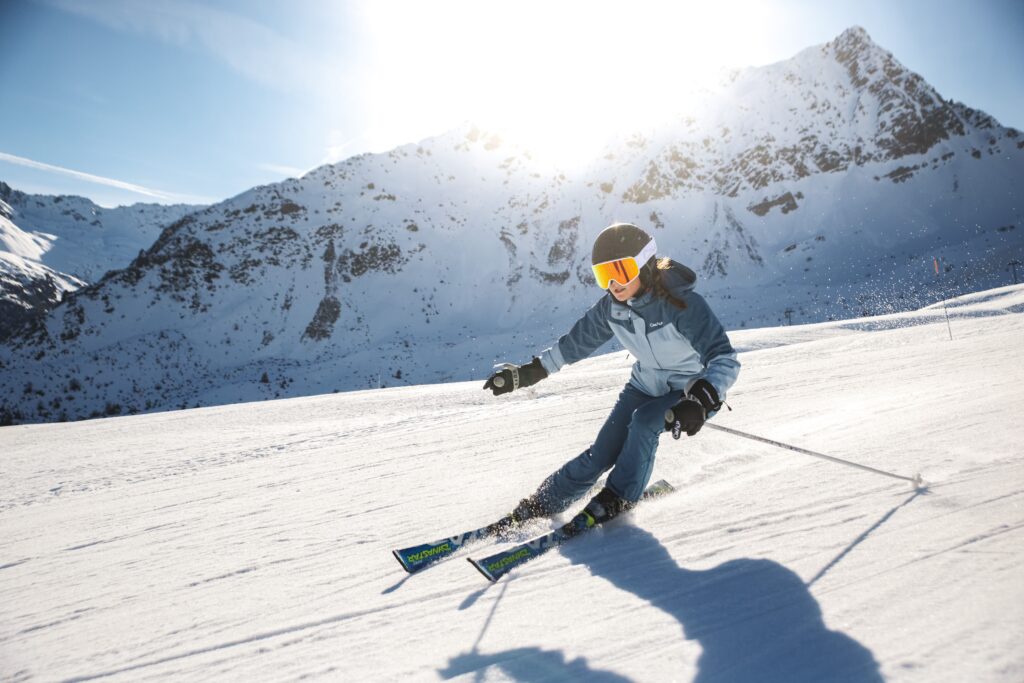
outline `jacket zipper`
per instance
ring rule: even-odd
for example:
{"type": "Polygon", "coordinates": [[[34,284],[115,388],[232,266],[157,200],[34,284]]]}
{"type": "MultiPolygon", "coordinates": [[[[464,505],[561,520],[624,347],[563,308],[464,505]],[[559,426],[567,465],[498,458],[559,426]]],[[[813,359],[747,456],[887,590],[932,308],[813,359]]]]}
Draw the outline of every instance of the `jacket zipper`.
{"type": "MultiPolygon", "coordinates": [[[[647,325],[645,320],[636,313],[636,318],[642,325],[642,332],[637,332],[637,326],[634,321],[633,327],[636,334],[642,335],[644,343],[649,351],[650,355],[654,362],[655,367],[652,369],[662,369],[660,362],[654,353],[652,344],[651,344],[647,335],[647,325]]],[[[629,310],[631,321],[635,312],[631,306],[629,310]]]]}

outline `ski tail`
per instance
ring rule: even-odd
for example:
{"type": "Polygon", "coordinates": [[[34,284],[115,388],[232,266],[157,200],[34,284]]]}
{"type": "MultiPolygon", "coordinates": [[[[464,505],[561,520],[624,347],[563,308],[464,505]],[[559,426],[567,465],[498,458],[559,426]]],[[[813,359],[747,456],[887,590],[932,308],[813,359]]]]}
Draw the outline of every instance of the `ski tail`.
{"type": "Polygon", "coordinates": [[[500,577],[495,576],[480,562],[471,558],[467,558],[470,564],[480,572],[486,579],[492,583],[495,583],[500,577]]]}
{"type": "Polygon", "coordinates": [[[561,527],[524,543],[479,560],[467,558],[469,562],[489,580],[493,583],[509,572],[532,559],[563,543],[578,531],[567,531],[567,527],[572,527],[573,521],[561,527]]]}
{"type": "Polygon", "coordinates": [[[406,572],[414,573],[419,571],[449,557],[466,544],[489,536],[490,532],[488,527],[481,528],[436,541],[400,549],[393,549],[392,554],[406,572]]]}

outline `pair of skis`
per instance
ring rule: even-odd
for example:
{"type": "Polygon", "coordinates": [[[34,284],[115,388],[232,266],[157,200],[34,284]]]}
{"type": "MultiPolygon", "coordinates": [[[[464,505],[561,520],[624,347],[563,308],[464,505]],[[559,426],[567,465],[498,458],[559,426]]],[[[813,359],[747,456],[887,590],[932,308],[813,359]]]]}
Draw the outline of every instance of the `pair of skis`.
{"type": "MultiPolygon", "coordinates": [[[[585,511],[578,514],[570,521],[557,528],[510,548],[480,559],[467,558],[469,562],[491,582],[496,582],[504,575],[595,526],[593,518],[585,511]]],[[[489,525],[451,537],[432,542],[391,551],[406,572],[415,573],[450,557],[463,547],[478,541],[488,539],[494,535],[489,525]]],[[[672,492],[676,489],[664,479],[647,487],[641,500],[659,497],[672,492]]]]}

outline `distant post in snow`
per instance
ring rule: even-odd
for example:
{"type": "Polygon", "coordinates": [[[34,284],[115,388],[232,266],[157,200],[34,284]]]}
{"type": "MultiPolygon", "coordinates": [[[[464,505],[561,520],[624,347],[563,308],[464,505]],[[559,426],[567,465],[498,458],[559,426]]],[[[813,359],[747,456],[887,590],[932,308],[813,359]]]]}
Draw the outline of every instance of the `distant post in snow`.
{"type": "Polygon", "coordinates": [[[787,308],[784,312],[784,316],[786,317],[788,325],[792,326],[792,322],[791,318],[793,313],[794,313],[793,309],[789,308],[787,308]]]}
{"type": "Polygon", "coordinates": [[[1016,267],[1022,263],[1016,259],[1009,262],[1008,265],[1012,270],[1013,276],[1013,284],[1018,284],[1017,272],[1016,267]]]}
{"type": "MultiPolygon", "coordinates": [[[[953,339],[951,331],[951,327],[948,314],[944,293],[941,293],[941,286],[940,289],[940,293],[942,296],[943,307],[947,324],[947,328],[949,335],[949,340],[953,339]]],[[[936,278],[939,278],[941,274],[937,257],[933,257],[933,261],[936,278]]]]}

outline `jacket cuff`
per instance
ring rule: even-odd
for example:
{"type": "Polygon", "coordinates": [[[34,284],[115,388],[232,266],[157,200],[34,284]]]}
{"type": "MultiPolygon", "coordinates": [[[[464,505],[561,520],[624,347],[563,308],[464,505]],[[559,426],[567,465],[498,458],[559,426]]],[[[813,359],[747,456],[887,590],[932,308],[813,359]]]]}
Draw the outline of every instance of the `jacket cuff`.
{"type": "Polygon", "coordinates": [[[560,370],[565,364],[564,358],[559,348],[558,343],[556,345],[543,351],[539,356],[542,366],[550,375],[560,370]]]}
{"type": "MultiPolygon", "coordinates": [[[[702,379],[708,382],[714,388],[718,395],[720,402],[725,403],[725,394],[717,384],[706,376],[701,375],[693,378],[688,381],[685,387],[685,395],[689,396],[691,389],[695,383],[702,379]]],[[[714,411],[710,414],[713,414],[718,411],[714,411]]]]}

